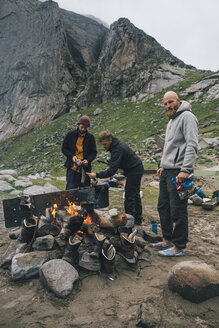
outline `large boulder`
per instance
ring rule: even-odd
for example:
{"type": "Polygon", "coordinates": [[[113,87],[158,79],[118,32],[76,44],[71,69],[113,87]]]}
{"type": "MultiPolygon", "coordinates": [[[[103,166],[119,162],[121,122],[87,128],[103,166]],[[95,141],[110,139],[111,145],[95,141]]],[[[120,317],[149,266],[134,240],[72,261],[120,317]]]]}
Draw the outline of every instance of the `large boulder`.
{"type": "Polygon", "coordinates": [[[49,256],[48,252],[44,251],[39,252],[35,251],[34,252],[26,253],[20,253],[15,255],[12,260],[11,271],[12,279],[14,280],[29,279],[38,276],[39,272],[39,270],[44,263],[50,259],[49,256]]]}
{"type": "Polygon", "coordinates": [[[40,280],[43,285],[44,286],[48,289],[52,291],[56,296],[61,298],[65,298],[72,292],[74,283],[76,281],[79,279],[79,275],[77,271],[72,265],[65,261],[61,259],[55,259],[50,261],[49,261],[42,266],[40,270],[40,280]]]}
{"type": "Polygon", "coordinates": [[[169,289],[180,294],[184,298],[193,302],[199,303],[208,299],[219,295],[219,272],[212,267],[204,263],[197,261],[185,261],[179,263],[172,267],[168,274],[168,285],[169,289]]]}

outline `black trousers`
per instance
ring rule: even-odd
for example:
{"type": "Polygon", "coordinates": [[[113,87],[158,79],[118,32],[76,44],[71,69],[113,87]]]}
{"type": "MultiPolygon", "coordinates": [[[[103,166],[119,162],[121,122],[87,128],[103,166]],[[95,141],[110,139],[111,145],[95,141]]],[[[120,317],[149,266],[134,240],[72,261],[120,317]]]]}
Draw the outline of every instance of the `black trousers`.
{"type": "Polygon", "coordinates": [[[140,190],[141,180],[143,173],[144,169],[142,165],[139,165],[139,166],[133,169],[131,173],[127,174],[126,175],[127,178],[125,188],[125,199],[124,203],[125,213],[130,214],[135,217],[136,220],[141,219],[142,215],[142,207],[140,195],[140,190]]]}
{"type": "Polygon", "coordinates": [[[172,241],[177,248],[180,249],[186,248],[186,245],[188,241],[188,216],[187,207],[188,201],[187,199],[181,200],[180,199],[176,190],[171,180],[178,175],[179,171],[178,169],[164,169],[161,176],[160,181],[160,189],[158,203],[158,209],[162,231],[163,237],[167,240],[172,241]]]}
{"type": "Polygon", "coordinates": [[[83,183],[81,183],[81,173],[75,171],[69,168],[68,167],[66,174],[66,190],[72,189],[80,187],[86,187],[90,186],[90,179],[88,175],[85,176],[85,182],[83,183]]]}

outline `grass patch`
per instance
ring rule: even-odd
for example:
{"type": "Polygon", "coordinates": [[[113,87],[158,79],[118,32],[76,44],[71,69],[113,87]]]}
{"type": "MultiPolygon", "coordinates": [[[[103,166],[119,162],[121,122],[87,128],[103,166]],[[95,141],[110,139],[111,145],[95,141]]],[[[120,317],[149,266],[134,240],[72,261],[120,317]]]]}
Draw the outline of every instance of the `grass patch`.
{"type": "MultiPolygon", "coordinates": [[[[155,134],[162,135],[165,131],[168,120],[165,115],[163,107],[161,105],[164,92],[171,90],[181,93],[194,82],[198,82],[205,76],[211,74],[193,70],[188,73],[185,80],[156,94],[154,98],[140,104],[135,103],[122,99],[116,98],[101,104],[87,108],[83,113],[90,116],[92,125],[89,130],[96,138],[100,131],[108,129],[112,132],[114,136],[127,143],[135,151],[147,149],[142,142],[149,137],[153,137],[155,134]],[[93,113],[98,106],[104,111],[98,115],[94,116],[93,113]]],[[[26,175],[30,173],[34,174],[38,172],[43,172],[50,173],[55,177],[60,176],[64,176],[66,171],[64,167],[65,157],[61,151],[63,139],[67,132],[75,127],[78,119],[78,112],[64,114],[48,124],[38,129],[25,134],[8,139],[0,142],[0,152],[5,155],[0,158],[0,165],[4,165],[5,168],[17,169],[19,174],[26,175]]],[[[216,120],[216,114],[215,110],[219,105],[219,98],[206,104],[202,102],[192,104],[193,111],[199,121],[200,126],[199,133],[203,134],[210,133],[213,137],[218,135],[219,124],[210,124],[216,120]],[[205,126],[207,122],[210,126],[205,126]]],[[[107,167],[94,160],[93,165],[93,171],[103,170],[107,167]]],[[[103,159],[105,154],[100,144],[97,142],[98,158],[103,159]]],[[[144,162],[145,169],[157,169],[157,163],[150,163],[144,162]]],[[[183,97],[182,99],[188,100],[192,97],[183,97]]]]}

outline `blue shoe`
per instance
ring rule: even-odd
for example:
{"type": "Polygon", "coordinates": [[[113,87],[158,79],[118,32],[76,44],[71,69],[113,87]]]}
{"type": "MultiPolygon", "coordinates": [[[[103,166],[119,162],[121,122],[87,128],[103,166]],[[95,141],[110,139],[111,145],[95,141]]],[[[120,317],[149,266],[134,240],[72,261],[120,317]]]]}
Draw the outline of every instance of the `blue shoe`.
{"type": "Polygon", "coordinates": [[[155,243],[150,243],[150,247],[152,247],[156,249],[162,249],[160,250],[170,248],[174,246],[174,244],[163,245],[163,243],[162,242],[159,242],[155,243]]]}
{"type": "Polygon", "coordinates": [[[174,251],[170,248],[166,249],[162,251],[159,251],[158,254],[159,256],[174,257],[184,256],[184,252],[185,251],[181,250],[177,252],[172,252],[174,251]]]}

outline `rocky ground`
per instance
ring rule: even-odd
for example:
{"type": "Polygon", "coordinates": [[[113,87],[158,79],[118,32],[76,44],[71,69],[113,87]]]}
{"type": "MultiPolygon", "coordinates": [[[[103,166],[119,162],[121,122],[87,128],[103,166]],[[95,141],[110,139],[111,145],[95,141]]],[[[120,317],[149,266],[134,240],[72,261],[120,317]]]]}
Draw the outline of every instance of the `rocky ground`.
{"type": "MultiPolygon", "coordinates": [[[[151,262],[140,262],[136,268],[121,268],[109,276],[102,272],[98,274],[84,273],[71,294],[67,299],[59,299],[42,287],[38,279],[20,282],[13,282],[10,277],[10,271],[0,269],[0,327],[8,328],[13,327],[21,328],[56,327],[62,328],[75,327],[102,327],[125,327],[129,328],[133,327],[188,328],[215,328],[219,326],[219,297],[213,298],[199,304],[195,304],[170,291],[167,285],[167,274],[173,265],[182,261],[191,260],[199,260],[219,269],[218,252],[218,233],[219,229],[218,216],[219,211],[218,207],[211,211],[206,211],[198,206],[189,206],[189,221],[190,239],[184,258],[161,258],[157,256],[157,252],[153,250],[153,258],[151,262]]],[[[0,258],[4,254],[10,240],[8,236],[10,231],[4,227],[2,203],[1,202],[0,215],[0,258]]],[[[144,201],[143,206],[144,220],[143,225],[147,231],[152,218],[158,219],[155,201],[148,203],[144,201]]],[[[219,188],[219,181],[211,178],[200,178],[199,183],[205,191],[211,192],[219,188]]],[[[143,187],[148,185],[155,178],[147,175],[143,180],[143,187]]]]}

